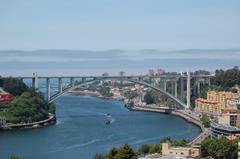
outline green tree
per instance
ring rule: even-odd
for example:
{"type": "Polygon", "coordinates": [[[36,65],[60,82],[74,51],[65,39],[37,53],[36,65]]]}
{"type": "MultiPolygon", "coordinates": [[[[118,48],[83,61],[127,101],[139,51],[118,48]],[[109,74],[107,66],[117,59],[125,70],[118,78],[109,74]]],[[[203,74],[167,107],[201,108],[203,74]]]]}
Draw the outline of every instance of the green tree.
{"type": "Polygon", "coordinates": [[[114,96],[112,95],[114,94],[110,93],[110,88],[108,87],[103,86],[105,87],[101,87],[99,91],[100,94],[105,97],[109,97],[114,96]]]}
{"type": "Polygon", "coordinates": [[[137,155],[134,151],[130,146],[131,145],[125,144],[122,147],[118,148],[114,148],[114,147],[110,150],[109,151],[106,155],[98,154],[100,153],[94,154],[96,155],[92,158],[95,159],[137,159],[137,155]]]}
{"type": "Polygon", "coordinates": [[[150,145],[144,144],[140,146],[138,150],[139,153],[145,155],[148,153],[149,153],[150,149],[150,145]]]}
{"type": "Polygon", "coordinates": [[[132,99],[138,96],[137,92],[133,91],[128,91],[124,93],[124,96],[129,99],[132,99]]]}
{"type": "Polygon", "coordinates": [[[187,142],[188,144],[187,140],[183,139],[179,140],[173,140],[171,143],[172,146],[187,146],[187,142]]]}
{"type": "Polygon", "coordinates": [[[131,145],[125,144],[119,149],[119,150],[114,159],[137,159],[137,156],[133,149],[129,146],[131,145]]]}
{"type": "Polygon", "coordinates": [[[149,153],[160,153],[161,151],[161,144],[154,144],[150,145],[149,153]]]}
{"type": "Polygon", "coordinates": [[[204,113],[201,119],[203,123],[203,124],[205,127],[209,127],[210,125],[210,120],[209,116],[208,116],[205,114],[204,113]]]}
{"type": "Polygon", "coordinates": [[[201,143],[201,151],[202,157],[207,157],[209,156],[213,158],[229,159],[233,159],[237,158],[238,150],[238,144],[237,140],[233,140],[233,141],[226,139],[228,138],[223,137],[219,138],[211,137],[210,139],[210,137],[206,139],[201,143]]]}
{"type": "Polygon", "coordinates": [[[117,154],[118,154],[119,150],[117,148],[113,147],[109,152],[107,156],[108,156],[108,159],[114,159],[117,154]]]}
{"type": "Polygon", "coordinates": [[[98,153],[94,155],[93,159],[107,159],[106,156],[98,153]]]}
{"type": "Polygon", "coordinates": [[[156,98],[153,94],[152,92],[147,92],[145,96],[144,97],[144,101],[148,104],[156,104],[156,103],[155,100],[156,102],[155,98],[156,98]]]}
{"type": "Polygon", "coordinates": [[[19,159],[21,158],[16,155],[13,155],[9,158],[12,159],[19,159]]]}

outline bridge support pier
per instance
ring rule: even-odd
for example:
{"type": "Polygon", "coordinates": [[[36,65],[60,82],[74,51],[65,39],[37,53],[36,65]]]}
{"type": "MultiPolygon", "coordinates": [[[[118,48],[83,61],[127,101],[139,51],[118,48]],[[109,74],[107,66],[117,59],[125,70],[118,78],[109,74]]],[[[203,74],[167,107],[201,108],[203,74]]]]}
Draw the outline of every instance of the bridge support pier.
{"type": "Polygon", "coordinates": [[[163,87],[164,91],[167,91],[167,81],[165,79],[163,82],[163,87]]]}
{"type": "Polygon", "coordinates": [[[62,78],[58,78],[58,89],[59,93],[62,93],[62,78]]]}
{"type": "Polygon", "coordinates": [[[51,78],[46,78],[46,94],[47,102],[51,101],[50,100],[51,94],[50,79],[51,78]]]}
{"type": "Polygon", "coordinates": [[[87,80],[86,79],[84,76],[82,79],[82,83],[83,83],[87,80]]]}
{"type": "Polygon", "coordinates": [[[174,82],[175,89],[173,90],[175,90],[174,94],[177,99],[178,96],[178,84],[177,86],[178,81],[176,79],[174,82]]]}
{"type": "Polygon", "coordinates": [[[211,80],[209,76],[207,79],[207,84],[210,85],[211,85],[211,80]]]}
{"type": "Polygon", "coordinates": [[[184,78],[182,77],[180,77],[180,98],[182,102],[184,99],[184,78]]]}
{"type": "Polygon", "coordinates": [[[201,82],[197,81],[197,95],[200,95],[201,89],[201,82]]]}
{"type": "Polygon", "coordinates": [[[190,108],[191,104],[190,101],[191,103],[190,99],[191,95],[191,82],[190,84],[191,80],[191,77],[190,72],[187,72],[187,108],[190,108]]]}
{"type": "Polygon", "coordinates": [[[175,82],[177,81],[173,80],[171,82],[171,91],[172,95],[176,96],[175,92],[176,94],[175,90],[176,91],[175,85],[176,87],[176,83],[175,82]]]}
{"type": "Polygon", "coordinates": [[[73,88],[74,85],[74,77],[70,77],[70,83],[73,88]]]}
{"type": "Polygon", "coordinates": [[[34,92],[38,92],[38,76],[36,72],[33,73],[32,82],[32,89],[33,87],[34,92]]]}

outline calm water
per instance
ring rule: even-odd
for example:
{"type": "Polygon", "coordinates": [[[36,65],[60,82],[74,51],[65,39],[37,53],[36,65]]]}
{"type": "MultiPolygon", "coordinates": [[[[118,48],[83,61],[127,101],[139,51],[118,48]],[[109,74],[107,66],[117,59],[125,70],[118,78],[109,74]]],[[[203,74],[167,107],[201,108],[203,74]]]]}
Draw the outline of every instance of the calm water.
{"type": "Polygon", "coordinates": [[[56,101],[57,111],[57,117],[58,121],[56,125],[41,129],[23,130],[8,132],[0,132],[0,159],[7,159],[10,154],[18,154],[24,159],[90,159],[97,152],[105,152],[114,146],[119,146],[124,143],[128,143],[135,147],[145,143],[154,143],[165,137],[180,138],[191,139],[198,135],[200,131],[199,128],[189,123],[178,117],[156,113],[142,112],[131,112],[125,109],[122,102],[110,100],[104,100],[92,97],[63,96],[56,101]],[[111,125],[106,125],[105,122],[107,113],[111,114],[113,121],[111,125]]]}

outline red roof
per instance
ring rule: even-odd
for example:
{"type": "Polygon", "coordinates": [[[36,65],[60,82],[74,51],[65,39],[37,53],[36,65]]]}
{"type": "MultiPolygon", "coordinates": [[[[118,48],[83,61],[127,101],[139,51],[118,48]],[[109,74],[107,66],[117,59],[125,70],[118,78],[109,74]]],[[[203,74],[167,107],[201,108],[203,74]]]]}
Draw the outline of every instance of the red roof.
{"type": "Polygon", "coordinates": [[[240,110],[234,109],[223,109],[222,112],[223,113],[236,114],[240,114],[240,110]]]}
{"type": "Polygon", "coordinates": [[[199,102],[211,104],[217,104],[219,102],[215,101],[211,101],[203,98],[197,98],[196,101],[199,102]]]}
{"type": "Polygon", "coordinates": [[[7,93],[0,93],[0,102],[7,102],[11,101],[13,96],[11,94],[7,93]]]}

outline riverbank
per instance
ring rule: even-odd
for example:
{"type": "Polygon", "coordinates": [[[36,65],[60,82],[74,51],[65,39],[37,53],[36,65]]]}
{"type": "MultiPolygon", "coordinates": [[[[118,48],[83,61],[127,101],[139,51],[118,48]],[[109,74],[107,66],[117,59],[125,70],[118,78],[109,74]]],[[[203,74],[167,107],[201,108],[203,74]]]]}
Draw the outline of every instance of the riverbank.
{"type": "Polygon", "coordinates": [[[130,108],[127,108],[132,111],[144,111],[153,112],[164,113],[166,114],[178,116],[191,123],[192,123],[200,128],[201,132],[200,134],[188,143],[188,145],[197,145],[201,143],[204,139],[210,135],[209,130],[205,128],[201,121],[198,117],[193,116],[184,110],[177,110],[169,109],[158,107],[150,106],[152,107],[144,107],[134,106],[130,108]]]}
{"type": "Polygon", "coordinates": [[[102,96],[99,92],[85,91],[72,91],[68,92],[68,94],[76,96],[89,96],[98,98],[103,99],[112,100],[123,101],[125,98],[124,97],[122,98],[111,96],[113,97],[106,97],[102,96]]]}
{"type": "Polygon", "coordinates": [[[56,115],[50,114],[49,113],[49,117],[47,119],[36,122],[28,123],[21,123],[17,124],[7,123],[4,125],[0,127],[0,130],[8,130],[23,129],[27,129],[40,128],[48,126],[53,125],[56,123],[56,115]]]}

